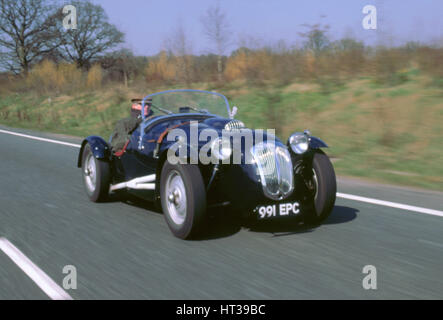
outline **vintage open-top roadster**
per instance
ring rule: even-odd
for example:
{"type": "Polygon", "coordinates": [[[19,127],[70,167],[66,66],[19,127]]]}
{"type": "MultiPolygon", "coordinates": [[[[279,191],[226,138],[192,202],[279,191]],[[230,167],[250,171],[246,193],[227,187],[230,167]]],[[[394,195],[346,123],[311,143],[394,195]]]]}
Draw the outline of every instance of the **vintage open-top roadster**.
{"type": "Polygon", "coordinates": [[[169,227],[174,235],[186,240],[201,231],[207,219],[207,211],[214,207],[223,207],[241,216],[263,220],[284,217],[299,218],[308,224],[318,224],[328,217],[333,208],[336,197],[336,180],[333,167],[328,157],[321,149],[328,147],[322,140],[310,135],[309,131],[293,133],[285,144],[271,133],[249,129],[240,121],[234,118],[238,108],[231,109],[226,97],[218,93],[198,90],[171,90],[149,95],[141,101],[142,109],[150,112],[141,112],[142,119],[136,129],[130,132],[126,144],[119,150],[113,150],[112,141],[106,142],[102,137],[90,136],[83,141],[78,158],[78,167],[81,167],[86,191],[92,201],[104,201],[110,193],[125,190],[140,197],[160,204],[169,227]]]}

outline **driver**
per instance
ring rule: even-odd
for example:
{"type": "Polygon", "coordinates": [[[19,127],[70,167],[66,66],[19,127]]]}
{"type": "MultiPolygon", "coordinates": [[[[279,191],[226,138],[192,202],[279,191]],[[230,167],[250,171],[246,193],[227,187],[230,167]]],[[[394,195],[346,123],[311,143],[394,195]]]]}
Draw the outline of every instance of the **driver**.
{"type": "MultiPolygon", "coordinates": [[[[113,153],[123,150],[129,139],[132,133],[138,126],[142,121],[142,117],[141,113],[142,107],[142,99],[132,99],[131,113],[130,117],[122,119],[117,122],[113,133],[111,136],[111,149],[113,153]]],[[[151,109],[152,104],[152,100],[147,100],[144,109],[145,118],[152,116],[153,112],[151,109]]]]}

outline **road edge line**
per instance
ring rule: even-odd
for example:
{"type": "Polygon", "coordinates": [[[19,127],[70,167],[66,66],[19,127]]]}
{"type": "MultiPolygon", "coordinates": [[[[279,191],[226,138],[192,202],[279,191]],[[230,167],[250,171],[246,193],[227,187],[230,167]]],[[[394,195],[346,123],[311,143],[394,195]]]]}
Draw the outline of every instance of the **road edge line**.
{"type": "Polygon", "coordinates": [[[77,148],[81,148],[81,145],[65,142],[57,140],[50,139],[33,136],[30,135],[13,132],[0,129],[0,133],[2,133],[17,136],[26,138],[39,141],[48,142],[56,144],[64,145],[73,147],[77,148]]]}
{"type": "Polygon", "coordinates": [[[16,247],[8,240],[4,237],[0,237],[0,250],[4,252],[32,281],[50,298],[53,300],[73,300],[73,298],[56,283],[43,271],[28,258],[16,247]]]}
{"type": "Polygon", "coordinates": [[[422,213],[430,215],[438,216],[443,217],[443,211],[419,207],[408,205],[387,201],[370,198],[342,193],[337,193],[337,197],[340,198],[362,202],[373,204],[405,210],[410,211],[422,213]]]}

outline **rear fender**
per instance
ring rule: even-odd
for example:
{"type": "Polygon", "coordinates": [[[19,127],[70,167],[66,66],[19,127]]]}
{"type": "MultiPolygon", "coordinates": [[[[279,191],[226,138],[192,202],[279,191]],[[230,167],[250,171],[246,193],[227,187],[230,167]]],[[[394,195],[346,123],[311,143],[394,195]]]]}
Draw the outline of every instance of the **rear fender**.
{"type": "Polygon", "coordinates": [[[109,160],[110,156],[110,150],[109,146],[104,139],[98,136],[88,136],[82,143],[81,148],[79,153],[77,166],[80,168],[82,164],[82,160],[83,154],[85,147],[89,144],[91,148],[91,150],[95,158],[102,160],[109,160]]]}

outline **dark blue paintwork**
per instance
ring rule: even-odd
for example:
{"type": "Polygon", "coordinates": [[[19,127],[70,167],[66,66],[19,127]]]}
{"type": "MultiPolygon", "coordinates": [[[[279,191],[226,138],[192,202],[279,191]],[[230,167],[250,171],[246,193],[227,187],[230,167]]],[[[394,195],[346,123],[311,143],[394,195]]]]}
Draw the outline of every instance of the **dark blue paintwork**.
{"type": "Polygon", "coordinates": [[[328,148],[328,145],[323,141],[319,138],[312,136],[311,135],[309,145],[311,149],[317,149],[324,148],[328,148]]]}
{"type": "Polygon", "coordinates": [[[78,159],[78,167],[81,167],[82,163],[82,159],[84,148],[87,144],[89,144],[91,148],[91,150],[94,156],[98,159],[109,159],[110,157],[110,152],[109,147],[105,140],[102,138],[98,136],[88,136],[82,143],[78,159]]]}

